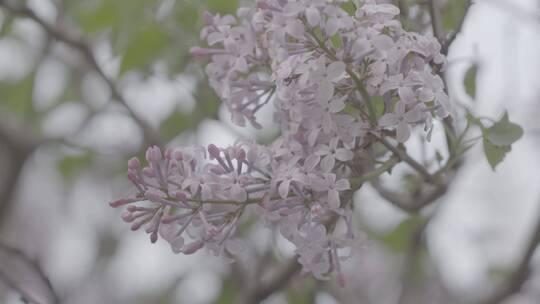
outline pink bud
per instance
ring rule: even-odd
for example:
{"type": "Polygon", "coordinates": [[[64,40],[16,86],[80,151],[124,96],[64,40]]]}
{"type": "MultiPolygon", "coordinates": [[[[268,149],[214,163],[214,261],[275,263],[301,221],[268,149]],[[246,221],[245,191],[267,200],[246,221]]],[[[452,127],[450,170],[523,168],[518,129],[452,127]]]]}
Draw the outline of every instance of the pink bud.
{"type": "Polygon", "coordinates": [[[283,207],[278,210],[278,214],[282,216],[288,216],[289,214],[289,208],[283,207]]]}
{"type": "Polygon", "coordinates": [[[311,211],[312,215],[316,216],[320,216],[322,212],[322,206],[319,204],[318,203],[314,204],[311,208],[311,211]]]}
{"type": "Polygon", "coordinates": [[[144,176],[152,178],[155,177],[155,173],[153,169],[149,167],[144,167],[142,171],[142,172],[144,176]]]}
{"type": "Polygon", "coordinates": [[[208,25],[213,25],[214,23],[214,18],[212,14],[210,12],[206,11],[203,14],[203,18],[204,22],[208,25]]]}
{"type": "Polygon", "coordinates": [[[153,202],[161,202],[159,201],[163,198],[163,194],[161,192],[154,190],[150,189],[152,190],[147,190],[145,193],[145,197],[149,200],[153,202]]]}
{"type": "Polygon", "coordinates": [[[169,160],[171,160],[172,159],[173,151],[172,149],[168,148],[167,148],[164,153],[164,157],[169,160]]]}
{"type": "Polygon", "coordinates": [[[220,157],[221,150],[215,145],[214,144],[210,144],[208,147],[208,150],[211,161],[212,160],[217,158],[220,157]]]}
{"type": "Polygon", "coordinates": [[[183,202],[187,201],[187,195],[182,191],[175,191],[171,192],[171,195],[179,200],[183,202]]]}
{"type": "Polygon", "coordinates": [[[158,239],[158,237],[157,230],[155,230],[151,233],[150,237],[151,243],[156,243],[158,239]]]}
{"type": "Polygon", "coordinates": [[[117,200],[109,203],[109,204],[111,207],[116,208],[130,203],[132,201],[125,199],[119,199],[117,200]]]}
{"type": "Polygon", "coordinates": [[[339,273],[337,276],[337,280],[340,287],[345,287],[346,283],[346,279],[343,273],[339,273]]]}
{"type": "Polygon", "coordinates": [[[219,230],[214,225],[210,224],[206,229],[206,231],[207,235],[211,238],[215,236],[219,233],[219,230]]]}
{"type": "Polygon", "coordinates": [[[132,213],[128,211],[124,211],[126,212],[123,212],[121,216],[122,220],[128,223],[132,222],[134,219],[134,218],[132,213]]]}
{"type": "Polygon", "coordinates": [[[209,54],[209,53],[206,49],[199,47],[194,47],[190,48],[190,53],[193,57],[201,59],[206,58],[209,54]]]}
{"type": "Polygon", "coordinates": [[[136,223],[132,224],[131,229],[132,231],[136,231],[136,230],[140,229],[140,227],[147,221],[142,220],[138,222],[134,222],[136,223]]]}
{"type": "Polygon", "coordinates": [[[200,240],[199,240],[186,245],[183,249],[182,252],[187,255],[193,254],[204,246],[204,243],[200,240]]]}
{"type": "Polygon", "coordinates": [[[243,149],[239,149],[236,153],[236,158],[241,161],[245,161],[246,159],[246,153],[243,149]]]}
{"type": "Polygon", "coordinates": [[[128,161],[128,169],[133,170],[135,171],[140,169],[141,165],[141,164],[138,158],[134,157],[128,161]]]}
{"type": "Polygon", "coordinates": [[[149,147],[146,152],[146,158],[148,162],[157,162],[161,160],[162,156],[160,148],[156,146],[151,146],[153,147],[149,147]]]}
{"type": "Polygon", "coordinates": [[[163,215],[161,219],[161,222],[165,224],[169,224],[173,222],[178,219],[174,216],[170,215],[163,215]]]}
{"type": "Polygon", "coordinates": [[[175,159],[178,161],[182,161],[183,160],[183,156],[182,152],[177,150],[176,152],[175,150],[173,154],[174,158],[175,159]]]}
{"type": "Polygon", "coordinates": [[[266,1],[262,0],[257,2],[257,8],[262,9],[269,9],[270,7],[270,6],[266,1]]]}

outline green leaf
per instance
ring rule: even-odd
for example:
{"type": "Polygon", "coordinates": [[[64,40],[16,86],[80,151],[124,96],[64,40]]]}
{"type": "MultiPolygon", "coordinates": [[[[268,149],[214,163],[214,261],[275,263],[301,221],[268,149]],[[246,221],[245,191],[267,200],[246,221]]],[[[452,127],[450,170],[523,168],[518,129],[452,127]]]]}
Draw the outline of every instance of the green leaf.
{"type": "Polygon", "coordinates": [[[338,33],[330,38],[331,41],[333,46],[337,49],[341,49],[342,45],[342,40],[340,35],[338,33]]]}
{"type": "Polygon", "coordinates": [[[488,139],[484,138],[483,141],[484,152],[489,164],[492,168],[494,171],[497,166],[505,157],[507,153],[511,151],[511,146],[497,146],[491,143],[488,139]]]}
{"type": "Polygon", "coordinates": [[[90,10],[84,10],[79,13],[78,19],[84,31],[88,34],[94,34],[115,26],[119,24],[121,18],[121,14],[118,5],[114,4],[113,1],[103,1],[100,5],[94,9],[90,10]]]}
{"type": "Polygon", "coordinates": [[[195,31],[198,24],[200,14],[198,6],[193,3],[185,3],[185,1],[180,2],[182,3],[177,3],[176,8],[176,21],[180,27],[187,31],[195,31]]]}
{"type": "Polygon", "coordinates": [[[169,42],[169,37],[158,25],[151,25],[142,29],[127,46],[127,50],[123,58],[120,69],[120,73],[122,74],[131,69],[147,65],[153,62],[156,57],[164,50],[169,42]]]}
{"type": "Polygon", "coordinates": [[[7,107],[16,113],[21,114],[27,114],[33,110],[33,98],[32,98],[34,82],[35,77],[34,73],[30,73],[29,75],[22,79],[12,84],[0,84],[0,96],[2,96],[2,100],[0,100],[0,103],[5,103],[7,107]]]}
{"type": "Polygon", "coordinates": [[[193,115],[185,114],[179,111],[175,111],[166,119],[162,123],[160,129],[162,135],[165,140],[170,140],[177,136],[184,131],[189,128],[193,125],[193,115]]]}
{"type": "Polygon", "coordinates": [[[453,0],[447,2],[446,6],[441,10],[443,14],[442,19],[442,24],[444,29],[448,31],[453,30],[457,28],[467,9],[468,3],[469,0],[453,0]]]}
{"type": "Polygon", "coordinates": [[[71,179],[77,174],[84,169],[88,168],[92,163],[93,159],[93,155],[90,153],[86,153],[81,155],[75,156],[67,156],[59,160],[57,164],[57,167],[59,171],[65,179],[71,179]]]}
{"type": "Polygon", "coordinates": [[[468,95],[474,99],[476,98],[476,90],[477,76],[478,66],[474,63],[467,71],[464,78],[464,82],[465,90],[468,95]]]}
{"type": "Polygon", "coordinates": [[[419,228],[426,223],[426,219],[419,215],[413,215],[400,223],[395,229],[385,236],[381,237],[381,239],[388,247],[397,252],[403,251],[409,243],[411,238],[418,228],[419,228]]]}
{"type": "Polygon", "coordinates": [[[501,119],[486,130],[487,134],[487,138],[489,142],[496,146],[504,146],[511,145],[522,137],[524,133],[522,127],[517,124],[510,122],[509,120],[507,111],[506,111],[501,119]]]}
{"type": "Polygon", "coordinates": [[[207,0],[206,3],[209,11],[213,12],[214,13],[220,13],[221,15],[230,14],[235,14],[236,11],[238,6],[238,0],[207,0]]]}
{"type": "Polygon", "coordinates": [[[356,4],[351,0],[346,2],[341,5],[341,8],[345,11],[351,16],[353,16],[355,13],[357,9],[356,4]]]}

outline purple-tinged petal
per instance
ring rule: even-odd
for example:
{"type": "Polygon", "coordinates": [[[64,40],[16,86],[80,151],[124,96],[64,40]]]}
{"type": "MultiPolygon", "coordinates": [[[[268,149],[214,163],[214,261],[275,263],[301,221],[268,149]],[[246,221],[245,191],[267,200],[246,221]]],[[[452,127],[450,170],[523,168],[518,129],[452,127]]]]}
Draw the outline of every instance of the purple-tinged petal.
{"type": "Polygon", "coordinates": [[[396,125],[399,121],[399,116],[393,113],[388,113],[386,114],[385,114],[380,118],[378,124],[380,125],[378,126],[386,127],[396,125]]]}
{"type": "Polygon", "coordinates": [[[312,6],[311,6],[307,8],[306,12],[305,12],[308,23],[311,27],[315,27],[318,26],[321,20],[321,18],[320,13],[318,9],[312,6]]]}
{"type": "Polygon", "coordinates": [[[337,80],[345,73],[346,67],[345,63],[341,62],[342,61],[338,61],[336,62],[332,62],[326,69],[326,71],[328,79],[333,80],[337,80]]]}
{"type": "Polygon", "coordinates": [[[340,207],[340,203],[339,192],[336,190],[331,190],[329,191],[328,192],[328,203],[331,209],[337,209],[340,207]]]}
{"type": "Polygon", "coordinates": [[[396,139],[401,143],[403,143],[407,141],[411,134],[410,127],[406,122],[402,121],[401,120],[398,124],[396,131],[396,139]]]}
{"type": "Polygon", "coordinates": [[[354,153],[351,151],[347,149],[343,148],[340,148],[336,150],[335,155],[336,159],[340,160],[341,161],[348,161],[354,158],[354,153]]]}

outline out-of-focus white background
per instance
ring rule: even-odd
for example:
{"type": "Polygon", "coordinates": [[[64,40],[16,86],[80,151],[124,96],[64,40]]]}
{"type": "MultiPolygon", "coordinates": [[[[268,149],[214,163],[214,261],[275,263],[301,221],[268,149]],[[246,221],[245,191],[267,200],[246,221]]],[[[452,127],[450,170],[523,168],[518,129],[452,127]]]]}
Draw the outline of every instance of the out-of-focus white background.
{"type": "MultiPolygon", "coordinates": [[[[121,173],[125,166],[126,155],[136,152],[142,141],[141,132],[119,106],[109,103],[110,94],[104,82],[94,74],[88,72],[80,81],[79,102],[65,102],[41,119],[42,134],[51,137],[67,136],[78,129],[91,108],[101,110],[77,136],[76,141],[96,151],[91,165],[66,178],[58,168],[59,158],[81,154],[80,148],[43,144],[25,162],[9,212],[1,222],[0,241],[22,251],[41,266],[59,295],[69,303],[212,303],[218,298],[231,267],[220,260],[202,253],[191,256],[174,255],[166,243],[151,244],[144,233],[133,233],[119,219],[120,211],[109,208],[107,203],[129,191],[130,187],[121,173]]],[[[449,87],[458,102],[466,104],[482,115],[497,118],[507,109],[512,120],[524,126],[525,135],[513,148],[503,163],[493,172],[482,154],[481,145],[473,149],[448,194],[438,202],[435,218],[428,227],[428,248],[437,274],[442,278],[444,292],[465,301],[472,301],[488,293],[493,284],[493,276],[511,269],[522,253],[525,244],[540,214],[540,84],[540,3],[535,0],[477,0],[472,7],[463,29],[450,51],[448,71],[449,87]],[[477,100],[473,101],[465,92],[462,84],[465,71],[473,63],[479,63],[477,100]]],[[[166,62],[156,62],[150,76],[131,72],[122,79],[122,90],[133,109],[156,128],[175,110],[188,115],[200,101],[195,95],[202,63],[192,62],[183,73],[169,77],[166,62]]],[[[396,295],[390,290],[398,283],[400,256],[374,244],[356,261],[347,264],[346,272],[364,288],[369,303],[393,303],[396,295]]],[[[0,82],[18,81],[30,73],[46,40],[44,33],[33,21],[18,18],[10,27],[17,36],[0,38],[0,82]]],[[[66,65],[81,60],[73,51],[61,44],[54,43],[50,53],[37,69],[31,99],[37,109],[46,109],[55,103],[75,74],[67,72],[66,65]]],[[[171,140],[170,146],[190,144],[231,144],[240,136],[270,137],[275,133],[270,108],[259,114],[265,126],[264,131],[240,130],[228,124],[228,114],[220,110],[219,116],[203,119],[199,125],[171,140]]],[[[374,191],[367,187],[357,194],[356,210],[361,220],[375,232],[390,232],[406,216],[377,196],[374,191]]],[[[121,61],[111,45],[98,37],[93,40],[98,61],[109,75],[117,75],[121,61]]],[[[523,292],[507,301],[514,304],[540,303],[540,276],[534,274],[523,292]]],[[[33,0],[27,4],[46,20],[54,22],[58,10],[47,0],[33,0]]],[[[2,303],[21,303],[19,296],[4,285],[0,290],[0,298],[2,303]]],[[[316,303],[339,303],[339,299],[328,292],[317,295],[316,303]]],[[[276,249],[284,256],[292,255],[286,241],[278,240],[276,249]]],[[[11,166],[9,157],[3,157],[0,145],[0,169],[11,166]]],[[[282,294],[271,297],[267,303],[285,303],[287,298],[282,294]]],[[[163,1],[160,14],[167,15],[167,6],[177,5],[179,1],[163,1]]],[[[272,239],[268,232],[255,232],[254,239],[272,239]]],[[[342,293],[353,293],[356,285],[351,283],[342,293]]],[[[0,20],[6,23],[7,15],[2,12],[0,20]]]]}

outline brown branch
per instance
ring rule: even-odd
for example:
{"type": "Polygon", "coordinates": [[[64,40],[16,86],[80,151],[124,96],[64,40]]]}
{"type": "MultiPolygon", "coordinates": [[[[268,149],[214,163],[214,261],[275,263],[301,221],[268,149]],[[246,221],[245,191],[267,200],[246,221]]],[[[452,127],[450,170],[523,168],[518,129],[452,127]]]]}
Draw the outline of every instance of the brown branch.
{"type": "Polygon", "coordinates": [[[428,0],[427,2],[429,10],[429,13],[431,17],[431,24],[432,26],[433,34],[441,43],[446,40],[445,39],[445,32],[442,23],[441,13],[437,6],[436,0],[428,0]]]}
{"type": "Polygon", "coordinates": [[[429,221],[428,219],[427,221],[419,225],[415,230],[411,236],[409,245],[405,253],[404,259],[402,264],[401,277],[401,287],[400,294],[398,300],[398,304],[404,304],[408,303],[410,292],[414,284],[414,275],[418,265],[420,259],[420,255],[424,246],[424,233],[428,225],[429,221]]]}
{"type": "Polygon", "coordinates": [[[378,138],[379,141],[398,158],[403,161],[409,165],[414,169],[422,176],[424,180],[432,184],[437,184],[436,178],[427,171],[424,167],[411,157],[405,152],[395,147],[384,138],[378,138]]]}
{"type": "Polygon", "coordinates": [[[90,46],[86,42],[83,38],[75,36],[67,32],[61,27],[50,24],[37,15],[33,10],[25,6],[17,7],[10,5],[4,0],[0,0],[0,6],[15,15],[31,19],[36,23],[51,37],[71,47],[79,52],[86,60],[94,71],[104,80],[112,94],[113,99],[122,105],[126,109],[128,113],[139,126],[143,132],[146,145],[160,144],[161,140],[159,134],[143,119],[131,108],[113,80],[105,74],[103,70],[99,65],[90,46]]]}
{"type": "Polygon", "coordinates": [[[496,289],[494,293],[482,302],[480,304],[495,304],[500,303],[512,295],[520,291],[523,285],[527,280],[531,273],[531,261],[534,253],[540,242],[540,215],[537,220],[536,225],[531,235],[524,252],[516,268],[507,279],[500,287],[496,289]]]}

